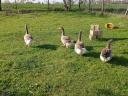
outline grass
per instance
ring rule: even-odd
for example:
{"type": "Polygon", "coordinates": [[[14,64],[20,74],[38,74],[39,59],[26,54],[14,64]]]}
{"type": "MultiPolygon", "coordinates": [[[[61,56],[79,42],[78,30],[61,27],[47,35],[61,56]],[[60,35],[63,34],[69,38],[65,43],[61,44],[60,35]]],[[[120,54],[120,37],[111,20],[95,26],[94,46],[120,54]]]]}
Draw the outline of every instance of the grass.
{"type": "Polygon", "coordinates": [[[96,15],[86,14],[79,12],[67,12],[69,13],[61,12],[39,12],[41,13],[21,14],[10,16],[0,16],[0,94],[3,96],[127,96],[128,94],[128,49],[127,51],[128,43],[128,25],[127,18],[113,16],[115,17],[103,17],[96,15]],[[81,30],[83,31],[83,40],[85,45],[90,53],[84,56],[79,56],[75,54],[74,49],[66,49],[61,46],[60,38],[60,34],[57,28],[63,25],[67,35],[71,36],[72,39],[76,40],[78,32],[81,30]],[[107,63],[102,63],[99,58],[100,50],[105,46],[106,42],[109,38],[114,38],[113,47],[113,58],[111,62],[107,63]],[[103,39],[99,41],[89,41],[88,36],[89,32],[90,24],[99,24],[103,32],[103,39]],[[24,32],[24,27],[25,23],[29,25],[29,30],[32,35],[34,40],[30,48],[25,48],[23,38],[24,32]],[[108,30],[104,28],[105,23],[109,23],[107,22],[111,22],[115,25],[121,27],[118,29],[108,30]]]}

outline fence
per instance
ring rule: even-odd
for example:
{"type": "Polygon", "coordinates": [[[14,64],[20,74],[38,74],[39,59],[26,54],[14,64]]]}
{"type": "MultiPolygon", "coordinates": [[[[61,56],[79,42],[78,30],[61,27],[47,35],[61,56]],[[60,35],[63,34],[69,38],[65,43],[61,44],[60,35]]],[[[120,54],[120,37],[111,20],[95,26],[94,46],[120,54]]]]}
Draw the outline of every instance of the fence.
{"type": "MultiPolygon", "coordinates": [[[[128,8],[128,0],[104,0],[104,4],[104,7],[103,4],[102,6],[103,2],[102,3],[103,0],[77,0],[78,1],[77,3],[73,2],[71,3],[71,7],[69,11],[82,11],[89,12],[87,11],[94,12],[101,12],[103,6],[104,8],[104,12],[112,13],[123,14],[127,13],[126,11],[128,8]]],[[[20,4],[20,3],[15,4],[17,3],[10,4],[12,3],[4,4],[3,5],[3,10],[14,9],[26,9],[27,11],[27,9],[31,10],[29,9],[34,10],[40,10],[44,11],[42,10],[48,11],[46,10],[59,11],[64,11],[64,6],[63,2],[61,3],[54,2],[53,4],[53,2],[48,4],[47,3],[45,4],[34,4],[29,2],[28,3],[24,3],[20,4]]]]}

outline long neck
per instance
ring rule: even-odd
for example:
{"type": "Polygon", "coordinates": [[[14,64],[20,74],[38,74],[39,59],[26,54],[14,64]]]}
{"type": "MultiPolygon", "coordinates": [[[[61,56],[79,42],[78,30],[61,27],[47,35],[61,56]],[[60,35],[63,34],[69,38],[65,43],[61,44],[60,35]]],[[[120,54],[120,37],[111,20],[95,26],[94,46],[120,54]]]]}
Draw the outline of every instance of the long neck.
{"type": "Polygon", "coordinates": [[[79,32],[78,39],[78,41],[81,41],[82,33],[83,32],[79,32]]]}
{"type": "Polygon", "coordinates": [[[106,47],[109,49],[111,49],[111,46],[112,40],[109,40],[106,47]]]}
{"type": "Polygon", "coordinates": [[[61,36],[64,36],[65,35],[64,28],[62,28],[61,31],[61,36]]]}
{"type": "Polygon", "coordinates": [[[111,44],[109,42],[106,47],[109,49],[111,49],[111,44]]]}
{"type": "Polygon", "coordinates": [[[94,24],[93,30],[95,31],[96,30],[96,26],[94,24]]]}
{"type": "Polygon", "coordinates": [[[28,32],[28,28],[26,24],[25,26],[26,34],[30,34],[28,32]]]}

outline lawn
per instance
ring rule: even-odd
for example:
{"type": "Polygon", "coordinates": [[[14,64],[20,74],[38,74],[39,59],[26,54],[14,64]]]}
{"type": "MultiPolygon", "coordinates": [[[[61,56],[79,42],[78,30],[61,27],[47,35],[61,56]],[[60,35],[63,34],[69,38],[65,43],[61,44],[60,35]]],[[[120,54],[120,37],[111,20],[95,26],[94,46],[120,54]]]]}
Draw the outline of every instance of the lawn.
{"type": "Polygon", "coordinates": [[[102,17],[97,15],[93,15],[80,12],[67,12],[69,13],[61,12],[40,12],[38,13],[24,14],[20,14],[12,16],[0,16],[0,94],[3,96],[128,96],[128,19],[123,17],[113,16],[108,16],[102,17]],[[73,40],[77,40],[77,34],[82,29],[83,33],[82,39],[86,47],[89,51],[88,55],[82,56],[78,56],[74,51],[74,49],[67,49],[61,46],[60,38],[60,34],[57,29],[61,26],[64,26],[66,34],[70,36],[73,40]],[[113,58],[111,62],[105,63],[101,62],[99,58],[100,51],[106,44],[107,40],[112,39],[110,38],[114,38],[113,47],[112,45],[113,58]],[[103,39],[94,41],[89,41],[88,36],[89,32],[90,24],[99,24],[103,32],[103,39]],[[23,37],[25,32],[24,25],[28,23],[29,31],[32,35],[34,39],[32,44],[30,48],[26,48],[24,44],[23,37]],[[109,30],[104,28],[105,23],[109,23],[107,22],[112,22],[115,26],[119,26],[119,29],[115,29],[109,30]]]}

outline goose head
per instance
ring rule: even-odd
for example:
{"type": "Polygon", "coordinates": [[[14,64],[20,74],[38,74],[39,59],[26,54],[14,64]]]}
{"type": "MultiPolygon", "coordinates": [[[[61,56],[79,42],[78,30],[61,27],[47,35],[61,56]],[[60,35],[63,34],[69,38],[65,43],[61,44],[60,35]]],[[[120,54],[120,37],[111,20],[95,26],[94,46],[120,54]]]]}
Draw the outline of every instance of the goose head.
{"type": "Polygon", "coordinates": [[[61,35],[64,36],[65,35],[64,31],[64,27],[60,27],[58,28],[59,30],[60,33],[61,31],[61,35]]]}

